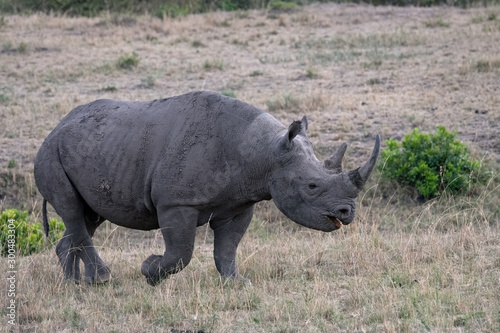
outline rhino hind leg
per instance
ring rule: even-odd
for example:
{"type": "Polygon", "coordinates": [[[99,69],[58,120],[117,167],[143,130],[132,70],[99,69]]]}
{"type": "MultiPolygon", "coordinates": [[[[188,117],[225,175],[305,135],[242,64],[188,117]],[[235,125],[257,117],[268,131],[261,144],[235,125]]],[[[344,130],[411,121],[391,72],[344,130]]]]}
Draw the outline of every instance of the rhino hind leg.
{"type": "Polygon", "coordinates": [[[237,248],[252,219],[253,213],[253,207],[252,207],[228,221],[220,222],[211,222],[211,227],[214,232],[214,258],[217,269],[222,277],[234,280],[241,280],[247,283],[251,281],[239,275],[236,265],[236,254],[237,248]]]}
{"type": "Polygon", "coordinates": [[[165,251],[163,256],[159,255],[151,255],[144,261],[141,267],[141,272],[146,278],[148,284],[155,286],[170,275],[180,271],[189,264],[193,253],[197,222],[198,218],[198,211],[190,207],[177,207],[164,210],[158,210],[158,216],[159,224],[165,243],[165,251]]]}
{"type": "Polygon", "coordinates": [[[79,283],[81,278],[80,275],[80,258],[77,249],[73,248],[71,242],[71,235],[68,235],[67,230],[63,237],[59,242],[56,247],[56,253],[62,266],[65,279],[72,280],[76,283],[79,283]]]}
{"type": "Polygon", "coordinates": [[[111,277],[110,270],[98,255],[91,238],[97,226],[96,224],[89,225],[84,218],[76,218],[72,219],[63,217],[66,228],[65,234],[56,247],[56,252],[63,270],[65,278],[79,283],[81,279],[80,266],[80,260],[82,260],[85,266],[85,274],[84,283],[103,283],[108,281],[111,277]]]}
{"type": "Polygon", "coordinates": [[[96,252],[91,238],[98,225],[104,220],[96,214],[89,213],[88,207],[77,191],[66,177],[65,173],[54,173],[57,175],[65,175],[60,178],[52,180],[51,184],[55,184],[58,189],[48,189],[48,200],[61,217],[66,227],[64,235],[56,247],[56,252],[63,270],[65,278],[79,283],[81,279],[80,266],[80,260],[84,261],[85,269],[85,275],[84,282],[89,283],[102,283],[108,281],[111,277],[109,269],[96,252]]]}

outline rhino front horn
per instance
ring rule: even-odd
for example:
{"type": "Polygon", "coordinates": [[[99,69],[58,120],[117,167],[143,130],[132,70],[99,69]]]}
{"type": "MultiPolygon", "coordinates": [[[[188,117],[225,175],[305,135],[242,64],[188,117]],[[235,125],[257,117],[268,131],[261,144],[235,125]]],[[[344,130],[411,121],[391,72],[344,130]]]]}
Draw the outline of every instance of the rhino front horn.
{"type": "Polygon", "coordinates": [[[347,148],[347,143],[344,142],[335,152],[331,157],[324,162],[324,165],[326,169],[335,173],[341,173],[342,171],[342,163],[343,157],[347,148]]]}
{"type": "Polygon", "coordinates": [[[372,171],[376,164],[377,159],[379,154],[380,144],[380,135],[377,135],[375,145],[370,158],[366,164],[359,168],[351,171],[348,174],[350,179],[356,187],[360,190],[362,189],[369,177],[372,171]]]}

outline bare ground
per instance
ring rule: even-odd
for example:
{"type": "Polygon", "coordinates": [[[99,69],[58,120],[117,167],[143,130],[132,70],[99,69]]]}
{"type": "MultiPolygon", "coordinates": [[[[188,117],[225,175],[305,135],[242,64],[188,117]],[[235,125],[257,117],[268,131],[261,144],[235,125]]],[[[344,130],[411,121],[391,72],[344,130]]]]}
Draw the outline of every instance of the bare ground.
{"type": "MultiPolygon", "coordinates": [[[[468,144],[475,157],[490,161],[495,175],[500,158],[500,7],[462,9],[445,7],[408,8],[323,4],[305,7],[290,13],[259,11],[216,13],[161,20],[150,16],[129,17],[111,14],[93,19],[45,16],[6,16],[0,32],[0,208],[15,207],[33,210],[33,216],[39,215],[40,200],[32,179],[33,159],[44,138],[70,109],[99,98],[146,100],[171,96],[194,90],[211,90],[232,95],[271,113],[285,124],[307,115],[310,119],[309,134],[319,156],[324,157],[345,140],[349,145],[345,165],[350,168],[362,163],[371,149],[375,135],[399,139],[416,127],[428,133],[441,124],[468,144]],[[118,68],[119,59],[136,52],[140,61],[130,69],[118,68]]],[[[477,198],[445,198],[419,206],[401,196],[391,201],[372,188],[364,194],[356,223],[336,234],[318,234],[292,225],[269,202],[258,206],[257,217],[241,247],[239,259],[242,270],[253,282],[252,286],[235,286],[219,281],[211,257],[211,236],[209,230],[200,229],[194,259],[188,268],[155,289],[148,287],[139,272],[140,262],[152,252],[162,252],[157,233],[136,233],[107,224],[97,235],[102,257],[113,269],[114,283],[99,287],[75,286],[64,281],[53,250],[19,260],[19,332],[79,331],[100,332],[185,331],[328,332],[335,331],[410,332],[431,331],[500,331],[500,301],[497,290],[500,279],[498,216],[498,187],[490,186],[477,198]]],[[[379,183],[375,174],[371,186],[379,183]]]]}

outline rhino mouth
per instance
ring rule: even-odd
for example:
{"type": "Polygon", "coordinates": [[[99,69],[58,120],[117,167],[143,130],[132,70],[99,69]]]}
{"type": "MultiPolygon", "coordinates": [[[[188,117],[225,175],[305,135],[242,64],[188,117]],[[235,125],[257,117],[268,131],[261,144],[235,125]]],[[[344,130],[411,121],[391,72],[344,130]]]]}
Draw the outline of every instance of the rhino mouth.
{"type": "Polygon", "coordinates": [[[330,221],[335,225],[337,229],[341,228],[343,224],[340,220],[333,216],[327,216],[330,221]]]}

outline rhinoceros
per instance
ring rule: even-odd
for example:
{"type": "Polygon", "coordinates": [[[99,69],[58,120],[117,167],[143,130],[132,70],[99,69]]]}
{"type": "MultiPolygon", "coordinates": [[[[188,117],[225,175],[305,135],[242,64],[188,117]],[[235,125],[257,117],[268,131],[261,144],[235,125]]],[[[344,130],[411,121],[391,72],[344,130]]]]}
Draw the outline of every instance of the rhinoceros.
{"type": "Polygon", "coordinates": [[[324,163],[317,160],[306,134],[307,118],[294,122],[287,128],[268,113],[241,101],[210,92],[192,92],[183,95],[146,102],[99,100],[77,107],[64,117],[44,141],[35,159],[34,170],[36,184],[43,197],[43,216],[45,232],[49,232],[46,203],[51,204],[66,226],[64,236],[56,246],[56,251],[66,279],[81,282],[80,259],[85,265],[84,283],[103,283],[111,278],[110,270],[97,253],[92,241],[95,230],[105,220],[127,228],[143,230],[161,229],[165,244],[164,255],[151,255],[142,263],[141,272],[152,286],[172,274],[179,272],[190,262],[194,247],[196,227],[209,223],[214,235],[214,262],[222,278],[241,279],[235,263],[237,247],[251,221],[255,203],[272,199],[281,212],[295,222],[309,228],[329,232],[353,222],[357,198],[375,165],[379,151],[380,138],[377,134],[371,157],[362,167],[346,172],[342,170],[342,161],[347,145],[343,144],[324,163]]]}

